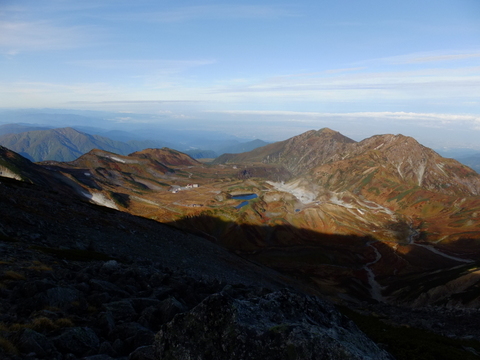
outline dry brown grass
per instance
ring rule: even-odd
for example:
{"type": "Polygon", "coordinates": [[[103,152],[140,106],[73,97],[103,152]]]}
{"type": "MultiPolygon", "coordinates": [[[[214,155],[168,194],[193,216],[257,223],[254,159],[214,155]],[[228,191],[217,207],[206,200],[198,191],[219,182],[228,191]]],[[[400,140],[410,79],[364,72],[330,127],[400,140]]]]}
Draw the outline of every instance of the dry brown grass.
{"type": "Polygon", "coordinates": [[[47,333],[56,330],[60,328],[68,327],[72,327],[74,324],[70,319],[66,318],[61,318],[53,321],[45,316],[35,318],[29,323],[14,323],[7,327],[5,324],[0,323],[0,332],[2,329],[2,325],[5,331],[10,331],[15,332],[20,331],[24,329],[31,329],[41,333],[47,333]]]}
{"type": "Polygon", "coordinates": [[[15,332],[22,330],[30,327],[26,324],[18,323],[13,323],[15,324],[11,324],[9,328],[10,331],[15,332]]]}
{"type": "Polygon", "coordinates": [[[3,275],[3,278],[7,280],[25,280],[25,276],[22,274],[15,271],[9,270],[10,271],[5,271],[3,275]]]}
{"type": "Polygon", "coordinates": [[[40,271],[52,271],[52,267],[49,266],[39,261],[33,261],[32,265],[27,268],[27,269],[31,270],[40,271]]]}
{"type": "Polygon", "coordinates": [[[8,354],[13,355],[19,355],[19,352],[15,345],[7,339],[3,337],[0,337],[0,349],[1,349],[8,354]]]}
{"type": "Polygon", "coordinates": [[[58,328],[73,327],[74,325],[73,321],[71,319],[67,318],[60,318],[54,321],[55,324],[58,328]]]}
{"type": "Polygon", "coordinates": [[[50,319],[46,317],[40,317],[32,320],[31,324],[27,324],[34,330],[40,332],[47,332],[52,331],[57,329],[57,327],[55,323],[50,319]]]}
{"type": "Polygon", "coordinates": [[[99,310],[96,306],[92,305],[88,305],[87,312],[89,314],[93,314],[99,311],[99,310]]]}

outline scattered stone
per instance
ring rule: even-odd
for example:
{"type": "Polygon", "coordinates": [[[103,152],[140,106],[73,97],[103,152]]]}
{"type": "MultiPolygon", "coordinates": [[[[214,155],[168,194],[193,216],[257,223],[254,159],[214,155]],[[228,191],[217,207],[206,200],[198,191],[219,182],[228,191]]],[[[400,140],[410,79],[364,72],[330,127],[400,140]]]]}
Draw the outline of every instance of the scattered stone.
{"type": "Polygon", "coordinates": [[[134,308],[133,308],[131,300],[127,299],[126,300],[122,300],[104,304],[104,308],[112,313],[113,319],[116,321],[130,321],[136,318],[137,314],[134,308]]]}
{"type": "Polygon", "coordinates": [[[24,329],[16,336],[16,340],[15,342],[20,352],[24,354],[28,354],[33,353],[37,356],[41,358],[45,358],[51,356],[56,350],[54,346],[51,342],[46,336],[35,331],[30,329],[24,329]]]}
{"type": "Polygon", "coordinates": [[[149,345],[151,346],[143,346],[138,348],[129,355],[128,360],[157,360],[154,353],[154,349],[153,345],[149,345]]]}
{"type": "Polygon", "coordinates": [[[253,360],[300,359],[328,359],[332,360],[349,359],[392,359],[392,357],[369,339],[350,321],[341,315],[330,305],[316,298],[299,294],[287,289],[258,297],[254,296],[247,298],[236,298],[220,293],[210,296],[189,312],[178,315],[170,322],[164,325],[155,337],[155,354],[158,359],[249,359],[253,360]]]}
{"type": "Polygon", "coordinates": [[[100,343],[99,339],[95,332],[91,329],[87,327],[76,327],[68,330],[59,336],[53,339],[55,345],[58,350],[62,352],[69,352],[74,354],[77,356],[84,356],[93,354],[97,354],[100,343]]]}

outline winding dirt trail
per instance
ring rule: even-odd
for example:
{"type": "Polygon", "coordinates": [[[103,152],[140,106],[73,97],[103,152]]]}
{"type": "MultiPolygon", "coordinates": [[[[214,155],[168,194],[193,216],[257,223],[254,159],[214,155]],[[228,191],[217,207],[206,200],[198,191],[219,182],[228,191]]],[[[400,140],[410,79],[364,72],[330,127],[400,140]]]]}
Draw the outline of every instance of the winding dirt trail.
{"type": "Polygon", "coordinates": [[[368,267],[376,263],[380,260],[382,256],[380,252],[376,248],[373,244],[375,242],[370,242],[366,245],[373,249],[376,255],[376,259],[372,261],[363,266],[363,268],[367,273],[368,278],[368,282],[370,286],[370,293],[373,299],[381,302],[385,302],[385,299],[382,294],[382,287],[375,279],[375,275],[372,269],[368,267]]]}

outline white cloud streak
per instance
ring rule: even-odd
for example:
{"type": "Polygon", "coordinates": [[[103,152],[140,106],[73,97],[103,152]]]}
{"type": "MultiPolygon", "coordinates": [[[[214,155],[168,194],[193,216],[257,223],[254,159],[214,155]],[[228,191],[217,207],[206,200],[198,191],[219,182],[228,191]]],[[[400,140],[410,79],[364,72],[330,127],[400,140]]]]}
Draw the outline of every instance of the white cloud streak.
{"type": "Polygon", "coordinates": [[[302,100],[328,99],[332,101],[357,101],[363,99],[394,99],[398,100],[411,99],[426,99],[463,98],[463,101],[471,101],[480,97],[480,67],[471,67],[455,69],[426,69],[410,71],[374,72],[362,71],[354,73],[315,73],[298,76],[291,75],[273,77],[244,84],[233,83],[229,85],[212,88],[212,92],[218,94],[230,94],[234,96],[246,98],[254,96],[258,97],[287,98],[291,100],[301,96],[302,100]]]}
{"type": "Polygon", "coordinates": [[[39,51],[76,48],[87,45],[93,38],[93,33],[99,31],[94,31],[93,27],[77,26],[68,27],[64,26],[59,26],[47,21],[35,21],[31,22],[25,21],[0,21],[0,51],[5,54],[12,55],[22,52],[29,51],[39,51]]]}
{"type": "Polygon", "coordinates": [[[214,64],[216,61],[212,59],[184,60],[169,60],[165,59],[151,60],[146,59],[142,60],[137,60],[125,59],[121,60],[113,59],[99,59],[95,60],[86,60],[69,62],[70,64],[80,66],[97,69],[112,69],[116,70],[127,69],[137,69],[140,71],[153,71],[157,74],[164,73],[176,73],[184,71],[191,68],[214,64]]]}
{"type": "Polygon", "coordinates": [[[479,58],[480,56],[480,51],[471,51],[448,53],[450,52],[442,52],[417,53],[395,56],[372,60],[367,62],[383,62],[395,65],[416,64],[432,63],[447,62],[452,62],[465,60],[479,58]]]}
{"type": "Polygon", "coordinates": [[[339,113],[308,112],[290,111],[234,110],[225,110],[223,111],[206,111],[204,112],[238,116],[262,116],[266,121],[268,116],[271,121],[277,121],[278,117],[287,117],[290,119],[296,119],[299,121],[311,119],[330,119],[334,118],[355,121],[364,119],[372,120],[406,122],[411,122],[417,124],[428,124],[432,123],[439,124],[459,124],[459,123],[480,125],[480,115],[470,114],[453,114],[431,113],[401,112],[361,112],[339,113]]]}
{"type": "Polygon", "coordinates": [[[204,5],[180,7],[171,10],[161,11],[155,11],[147,13],[143,12],[134,12],[127,15],[123,14],[113,15],[107,17],[114,20],[131,21],[143,21],[168,23],[189,21],[199,19],[274,19],[286,17],[298,16],[295,12],[284,7],[277,6],[255,5],[232,5],[227,4],[223,5],[204,5]]]}

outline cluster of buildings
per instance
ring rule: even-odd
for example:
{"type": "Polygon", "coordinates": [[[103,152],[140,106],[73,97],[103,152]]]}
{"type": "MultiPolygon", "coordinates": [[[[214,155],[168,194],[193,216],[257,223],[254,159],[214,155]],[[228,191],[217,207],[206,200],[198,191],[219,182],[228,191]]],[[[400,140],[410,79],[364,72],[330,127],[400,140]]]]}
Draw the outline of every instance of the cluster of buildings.
{"type": "Polygon", "coordinates": [[[176,193],[183,190],[186,190],[194,188],[198,188],[200,184],[194,183],[191,184],[187,184],[187,185],[183,187],[176,185],[172,185],[170,189],[170,190],[172,193],[176,193]]]}

